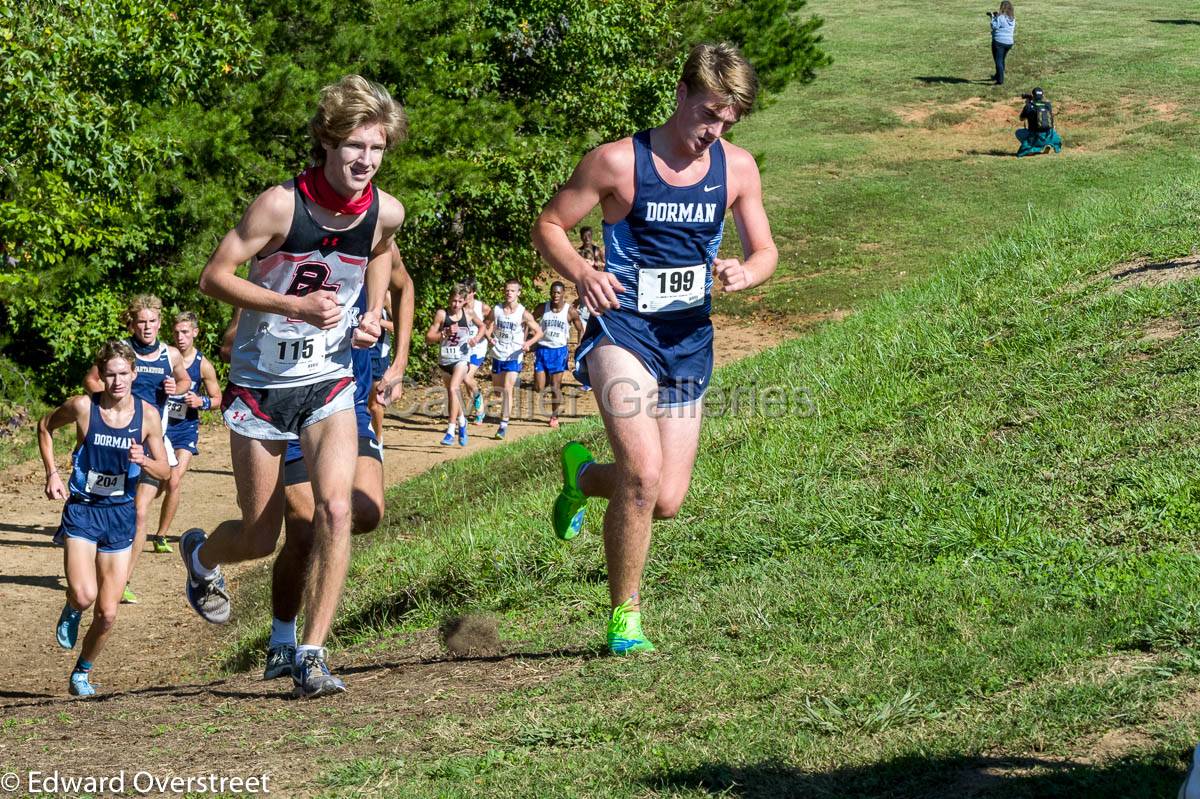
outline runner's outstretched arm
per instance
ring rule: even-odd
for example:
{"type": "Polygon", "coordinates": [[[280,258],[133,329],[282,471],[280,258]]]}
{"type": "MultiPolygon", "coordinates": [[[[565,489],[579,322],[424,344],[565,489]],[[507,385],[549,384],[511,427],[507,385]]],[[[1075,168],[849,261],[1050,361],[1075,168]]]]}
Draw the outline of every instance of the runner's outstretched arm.
{"type": "Polygon", "coordinates": [[[721,283],[724,292],[734,292],[757,286],[771,277],[777,266],[778,252],[773,240],[768,219],[763,205],[760,173],[752,156],[745,150],[726,144],[731,170],[737,180],[737,192],[731,208],[743,248],[744,260],[714,258],[714,272],[721,283]]]}
{"type": "Polygon", "coordinates": [[[612,176],[630,167],[621,161],[633,158],[632,147],[626,147],[628,154],[624,152],[620,142],[603,145],[585,155],[568,181],[550,201],[537,219],[531,232],[532,241],[539,254],[562,276],[571,281],[590,308],[597,311],[620,307],[616,294],[625,291],[613,274],[595,270],[590,261],[579,254],[570,241],[568,231],[580,222],[593,208],[614,191],[612,176]]]}

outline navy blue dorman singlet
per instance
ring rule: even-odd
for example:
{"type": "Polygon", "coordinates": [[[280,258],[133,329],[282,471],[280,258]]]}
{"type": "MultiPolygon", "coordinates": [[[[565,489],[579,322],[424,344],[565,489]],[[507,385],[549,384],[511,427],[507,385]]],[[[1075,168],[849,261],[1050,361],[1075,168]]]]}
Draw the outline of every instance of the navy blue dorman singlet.
{"type": "Polygon", "coordinates": [[[626,290],[618,295],[621,309],[651,318],[668,320],[706,319],[711,311],[712,266],[722,239],[727,197],[726,162],[721,139],[709,146],[709,168],[703,179],[687,187],[671,186],[663,180],[654,164],[649,131],[641,131],[632,137],[635,154],[635,195],[627,216],[615,224],[603,223],[607,268],[626,290]]]}
{"type": "Polygon", "coordinates": [[[87,435],[73,452],[71,477],[68,486],[72,500],[84,502],[91,505],[110,505],[132,502],[141,474],[141,467],[130,462],[129,452],[131,445],[142,441],[143,401],[134,396],[134,412],[128,425],[118,428],[109,427],[103,420],[100,411],[100,392],[92,396],[87,435]]]}

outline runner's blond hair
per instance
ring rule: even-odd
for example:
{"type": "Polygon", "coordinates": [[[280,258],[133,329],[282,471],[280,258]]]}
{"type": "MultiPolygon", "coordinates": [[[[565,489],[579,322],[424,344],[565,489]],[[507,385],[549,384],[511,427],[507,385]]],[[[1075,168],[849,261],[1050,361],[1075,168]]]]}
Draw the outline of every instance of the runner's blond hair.
{"type": "Polygon", "coordinates": [[[127,326],[132,325],[137,319],[138,314],[144,310],[151,310],[157,313],[161,319],[162,302],[156,295],[150,294],[140,294],[132,297],[122,317],[123,323],[127,326]]]}
{"type": "Polygon", "coordinates": [[[385,88],[358,75],[351,74],[342,78],[338,83],[322,88],[317,109],[309,124],[312,146],[310,154],[316,164],[324,164],[326,155],[324,145],[336,147],[358,127],[369,124],[381,124],[384,130],[388,149],[406,137],[407,123],[403,106],[394,100],[385,88]]]}
{"type": "Polygon", "coordinates": [[[93,363],[102,377],[106,363],[115,358],[120,358],[126,360],[132,369],[136,370],[137,365],[136,356],[131,346],[123,340],[109,340],[102,345],[95,355],[93,363]]]}
{"type": "Polygon", "coordinates": [[[739,118],[749,112],[754,105],[758,89],[758,81],[754,69],[736,46],[727,42],[714,44],[700,44],[693,47],[683,67],[680,82],[686,86],[689,95],[706,91],[718,97],[728,107],[733,108],[739,118]]]}
{"type": "Polygon", "coordinates": [[[182,323],[190,323],[191,326],[198,329],[198,316],[192,311],[181,311],[175,315],[172,327],[182,323]]]}

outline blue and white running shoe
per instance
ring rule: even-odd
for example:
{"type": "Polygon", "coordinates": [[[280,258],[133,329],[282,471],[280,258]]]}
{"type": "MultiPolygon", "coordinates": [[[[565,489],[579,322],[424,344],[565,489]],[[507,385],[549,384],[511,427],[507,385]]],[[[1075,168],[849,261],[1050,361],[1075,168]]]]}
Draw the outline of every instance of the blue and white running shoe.
{"type": "Polygon", "coordinates": [[[299,663],[293,666],[293,696],[297,698],[315,698],[331,694],[342,693],[347,690],[345,684],[331,674],[326,662],[326,650],[322,648],[317,650],[306,650],[299,663]]]}
{"type": "Polygon", "coordinates": [[[61,648],[72,650],[76,643],[82,612],[73,608],[69,603],[65,603],[56,626],[56,639],[61,648]]]}
{"type": "Polygon", "coordinates": [[[90,683],[88,672],[75,671],[70,675],[69,688],[70,695],[85,697],[96,695],[95,687],[90,683]]]}

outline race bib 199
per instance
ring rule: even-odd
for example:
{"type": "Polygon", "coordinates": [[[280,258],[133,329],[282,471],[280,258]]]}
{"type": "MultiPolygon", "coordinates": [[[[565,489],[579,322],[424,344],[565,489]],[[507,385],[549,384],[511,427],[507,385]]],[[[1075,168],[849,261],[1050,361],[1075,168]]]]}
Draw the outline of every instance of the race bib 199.
{"type": "Polygon", "coordinates": [[[639,269],[638,286],[638,312],[651,314],[666,311],[675,311],[698,307],[704,304],[707,265],[703,264],[686,267],[651,268],[645,267],[639,269]]]}
{"type": "Polygon", "coordinates": [[[126,474],[107,474],[89,471],[87,475],[85,489],[89,494],[106,497],[119,496],[124,496],[126,474]]]}
{"type": "Polygon", "coordinates": [[[260,354],[258,364],[260,370],[283,377],[302,377],[318,373],[326,364],[325,335],[320,333],[306,338],[280,338],[267,331],[261,335],[259,342],[260,354]]]}

